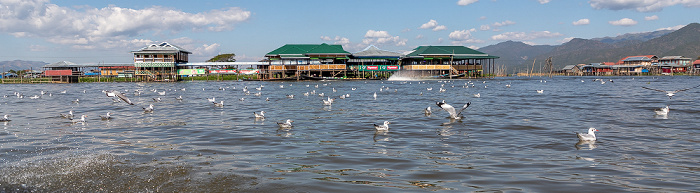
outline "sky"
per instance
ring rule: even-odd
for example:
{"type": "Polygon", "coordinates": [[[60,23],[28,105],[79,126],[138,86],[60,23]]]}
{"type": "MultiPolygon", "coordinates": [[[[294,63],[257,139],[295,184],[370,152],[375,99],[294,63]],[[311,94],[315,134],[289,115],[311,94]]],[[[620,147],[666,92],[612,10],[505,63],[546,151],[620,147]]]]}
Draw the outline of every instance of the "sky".
{"type": "Polygon", "coordinates": [[[237,61],[259,61],[265,54],[286,44],[341,44],[346,51],[357,52],[372,44],[382,49],[399,52],[409,52],[420,45],[457,45],[476,49],[506,41],[519,41],[532,45],[559,45],[575,38],[587,39],[668,29],[678,29],[690,23],[699,22],[700,0],[448,0],[362,0],[348,1],[326,0],[255,0],[229,1],[125,0],[117,1],[95,0],[0,0],[0,61],[17,60],[40,61],[51,63],[62,61],[78,63],[130,63],[133,58],[131,52],[152,44],[167,42],[192,52],[189,62],[202,62],[218,54],[235,53],[237,61]]]}

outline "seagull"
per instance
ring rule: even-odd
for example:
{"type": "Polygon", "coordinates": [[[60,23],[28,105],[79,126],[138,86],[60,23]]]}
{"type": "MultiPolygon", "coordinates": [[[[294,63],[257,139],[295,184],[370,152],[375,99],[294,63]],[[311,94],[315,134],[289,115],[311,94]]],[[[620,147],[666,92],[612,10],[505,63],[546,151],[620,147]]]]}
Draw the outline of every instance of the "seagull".
{"type": "Polygon", "coordinates": [[[375,129],[379,132],[382,131],[387,131],[389,130],[389,126],[387,126],[391,123],[388,121],[384,121],[383,125],[380,125],[374,124],[375,129]]]}
{"type": "Polygon", "coordinates": [[[670,100],[676,93],[688,90],[693,88],[700,87],[700,85],[697,86],[689,88],[681,89],[680,90],[668,91],[657,89],[650,88],[646,87],[642,87],[642,88],[651,90],[661,92],[665,92],[667,97],[668,96],[670,100]]]}
{"type": "Polygon", "coordinates": [[[213,104],[217,107],[223,107],[224,106],[224,102],[223,104],[224,101],[220,101],[220,103],[213,102],[213,104]]]}
{"type": "Polygon", "coordinates": [[[588,129],[588,133],[576,133],[580,141],[595,141],[596,139],[595,133],[593,132],[598,131],[598,130],[592,127],[588,129]]]}
{"type": "Polygon", "coordinates": [[[427,115],[431,115],[432,114],[431,107],[429,106],[424,110],[424,114],[427,115]]]}
{"type": "Polygon", "coordinates": [[[294,97],[294,95],[286,95],[287,98],[293,99],[294,97]]]}
{"type": "Polygon", "coordinates": [[[270,101],[269,97],[266,97],[266,101],[270,101]]]}
{"type": "Polygon", "coordinates": [[[180,101],[184,100],[183,99],[181,95],[178,97],[176,97],[176,100],[180,101]]]}
{"type": "Polygon", "coordinates": [[[244,101],[246,99],[244,98],[240,98],[239,101],[244,101]]]}
{"type": "Polygon", "coordinates": [[[123,101],[130,105],[134,105],[124,94],[118,91],[114,90],[106,92],[106,95],[109,97],[117,97],[123,101]]]}
{"type": "Polygon", "coordinates": [[[8,122],[12,120],[9,119],[10,115],[7,115],[7,114],[2,117],[4,118],[0,118],[0,122],[8,122]]]}
{"type": "Polygon", "coordinates": [[[323,104],[328,106],[332,105],[332,104],[334,101],[334,99],[331,99],[329,96],[327,100],[323,100],[323,104]]]}
{"type": "Polygon", "coordinates": [[[373,96],[376,101],[377,96],[376,92],[374,92],[373,96]]]}
{"type": "Polygon", "coordinates": [[[478,93],[473,95],[475,96],[473,97],[480,98],[481,94],[480,96],[480,93],[478,93]]]}
{"type": "Polygon", "coordinates": [[[79,99],[75,99],[77,100],[71,101],[74,103],[79,103],[79,99]]]}
{"type": "Polygon", "coordinates": [[[436,102],[437,106],[441,107],[442,109],[446,111],[450,114],[450,118],[455,119],[459,119],[463,118],[461,116],[462,111],[466,109],[471,103],[469,102],[464,105],[463,106],[459,111],[456,111],[454,107],[444,102],[444,100],[441,102],[436,102]]]}
{"type": "Polygon", "coordinates": [[[111,113],[109,112],[107,112],[106,115],[100,115],[102,121],[103,120],[110,120],[111,118],[111,113]]]}
{"type": "Polygon", "coordinates": [[[287,119],[286,122],[281,123],[279,122],[277,123],[280,128],[284,129],[288,129],[292,127],[292,122],[295,122],[289,119],[287,119]]]}
{"type": "Polygon", "coordinates": [[[545,91],[543,90],[536,90],[537,93],[543,93],[545,91]]]}
{"type": "Polygon", "coordinates": [[[150,104],[149,107],[142,107],[144,111],[144,113],[149,113],[153,112],[154,109],[153,106],[154,108],[153,104],[150,104]]]}
{"type": "Polygon", "coordinates": [[[263,119],[265,118],[264,113],[266,112],[262,111],[259,113],[254,112],[254,117],[257,119],[263,119]]]}
{"type": "Polygon", "coordinates": [[[159,97],[155,98],[153,98],[151,99],[155,102],[161,102],[161,98],[159,97]]]}
{"type": "Polygon", "coordinates": [[[165,89],[164,91],[160,92],[157,93],[160,95],[165,95],[166,93],[165,89]]]}
{"type": "Polygon", "coordinates": [[[59,114],[62,116],[60,117],[71,119],[74,117],[73,112],[73,110],[70,110],[68,114],[61,114],[63,113],[59,114]]]}
{"type": "Polygon", "coordinates": [[[82,115],[80,119],[69,119],[74,123],[84,123],[86,122],[85,117],[86,119],[87,115],[82,115]]]}
{"type": "Polygon", "coordinates": [[[211,98],[212,99],[207,98],[207,100],[210,102],[215,102],[215,97],[211,98]]]}
{"type": "Polygon", "coordinates": [[[657,110],[655,110],[655,113],[658,115],[667,115],[669,111],[670,110],[668,105],[664,107],[657,110]]]}

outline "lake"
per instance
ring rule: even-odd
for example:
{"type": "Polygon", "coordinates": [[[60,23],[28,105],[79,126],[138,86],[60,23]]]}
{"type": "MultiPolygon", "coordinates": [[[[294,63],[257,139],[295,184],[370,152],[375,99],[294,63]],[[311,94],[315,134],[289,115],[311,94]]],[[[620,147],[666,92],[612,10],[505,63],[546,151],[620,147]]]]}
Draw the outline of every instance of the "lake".
{"type": "Polygon", "coordinates": [[[680,92],[670,100],[664,93],[641,88],[672,90],[696,87],[700,82],[696,76],[663,76],[656,77],[522,77],[464,80],[402,80],[267,82],[249,81],[150,83],[6,84],[0,86],[0,115],[9,114],[11,121],[0,124],[0,192],[362,192],[422,192],[426,191],[485,192],[697,192],[700,180],[699,125],[700,87],[680,92]],[[453,120],[435,104],[443,100],[456,108],[470,102],[462,120],[453,120]],[[106,96],[103,90],[117,90],[126,94],[135,105],[117,102],[106,96]],[[596,142],[579,142],[575,132],[586,132],[590,126],[598,129],[596,142]],[[86,123],[75,123],[60,116],[74,110],[76,116],[87,115],[86,123]],[[373,125],[391,121],[389,132],[376,133],[373,125]],[[277,123],[289,119],[294,120],[292,129],[280,129],[277,123]],[[667,116],[656,115],[654,111],[667,105],[671,108],[667,116]],[[214,97],[226,105],[218,108],[206,99],[214,97]],[[266,119],[254,119],[253,112],[265,111],[266,119]],[[98,116],[111,112],[113,119],[104,121],[98,116]],[[337,98],[331,106],[324,105],[322,99],[337,98]],[[144,113],[142,108],[154,104],[153,113],[144,113]],[[423,109],[432,107],[433,114],[425,116],[423,109]],[[243,92],[244,86],[250,91],[249,96],[243,92]]]}

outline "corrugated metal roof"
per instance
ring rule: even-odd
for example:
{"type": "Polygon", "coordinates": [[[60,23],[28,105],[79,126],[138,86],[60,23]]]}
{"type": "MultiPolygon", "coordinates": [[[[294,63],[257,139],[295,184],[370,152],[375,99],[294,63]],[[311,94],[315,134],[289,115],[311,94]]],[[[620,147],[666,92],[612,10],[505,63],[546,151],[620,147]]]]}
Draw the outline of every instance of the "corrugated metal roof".
{"type": "Polygon", "coordinates": [[[350,53],[344,50],[341,45],[331,45],[323,43],[324,44],[287,44],[270,52],[265,55],[268,56],[293,55],[304,55],[308,56],[310,54],[314,55],[325,54],[350,55],[350,53]]]}
{"type": "Polygon", "coordinates": [[[402,56],[404,55],[402,54],[397,52],[393,52],[385,50],[382,50],[378,48],[373,45],[371,45],[359,52],[353,53],[353,57],[360,58],[398,58],[402,56]]]}
{"type": "Polygon", "coordinates": [[[87,63],[77,64],[72,62],[66,61],[59,61],[61,62],[57,62],[45,65],[44,68],[63,68],[84,67],[103,67],[122,66],[134,66],[134,64],[132,63],[87,63]]]}
{"type": "Polygon", "coordinates": [[[153,53],[153,52],[157,53],[161,53],[184,52],[190,54],[192,53],[178,46],[173,45],[166,42],[162,42],[161,44],[152,44],[146,47],[140,49],[136,51],[131,51],[134,52],[139,52],[143,53],[144,52],[149,53],[153,53]]]}
{"type": "Polygon", "coordinates": [[[500,58],[497,56],[492,56],[485,53],[462,46],[419,46],[418,48],[414,49],[414,51],[406,55],[406,57],[417,58],[437,56],[451,56],[455,59],[493,59],[500,58]]]}
{"type": "Polygon", "coordinates": [[[651,61],[653,60],[645,56],[637,56],[635,57],[629,57],[621,61],[624,61],[622,62],[629,61],[651,61]]]}

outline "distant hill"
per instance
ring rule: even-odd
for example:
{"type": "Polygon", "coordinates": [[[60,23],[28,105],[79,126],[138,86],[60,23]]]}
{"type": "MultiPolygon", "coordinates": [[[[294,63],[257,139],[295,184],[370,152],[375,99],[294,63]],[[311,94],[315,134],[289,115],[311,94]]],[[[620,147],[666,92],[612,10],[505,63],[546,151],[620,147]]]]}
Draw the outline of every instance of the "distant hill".
{"type": "Polygon", "coordinates": [[[584,39],[576,38],[564,44],[555,46],[533,46],[518,42],[509,41],[481,48],[479,51],[502,57],[496,60],[497,65],[505,65],[509,73],[524,71],[530,67],[535,59],[538,67],[540,62],[544,63],[545,59],[549,57],[553,57],[553,69],[560,69],[567,65],[586,63],[603,62],[616,62],[622,58],[633,55],[656,55],[660,57],[667,56],[682,56],[696,59],[700,54],[700,24],[696,23],[692,23],[676,31],[664,30],[654,32],[631,34],[626,34],[621,36],[589,39],[584,39]]]}
{"type": "Polygon", "coordinates": [[[16,70],[14,71],[31,69],[38,70],[43,70],[42,67],[50,63],[48,63],[40,61],[30,61],[18,60],[14,60],[12,61],[0,61],[0,71],[1,69],[3,73],[4,72],[11,70],[16,70]]]}

